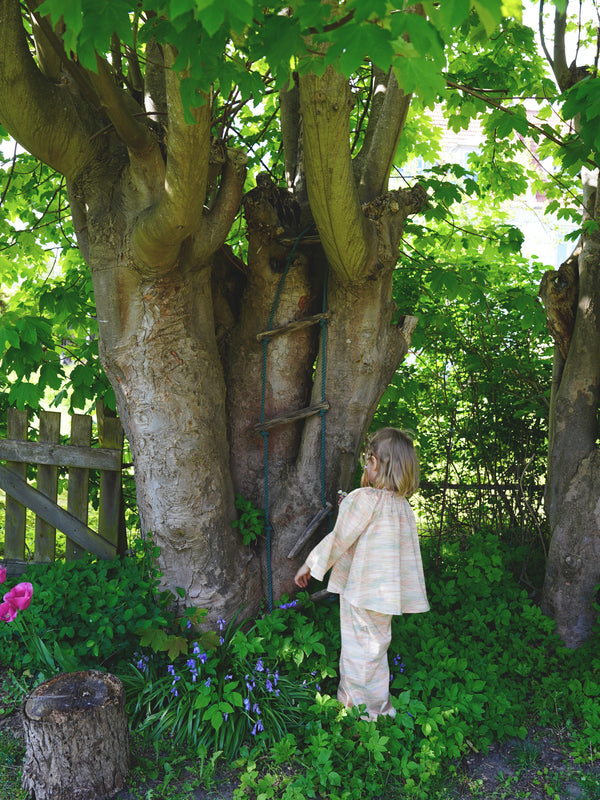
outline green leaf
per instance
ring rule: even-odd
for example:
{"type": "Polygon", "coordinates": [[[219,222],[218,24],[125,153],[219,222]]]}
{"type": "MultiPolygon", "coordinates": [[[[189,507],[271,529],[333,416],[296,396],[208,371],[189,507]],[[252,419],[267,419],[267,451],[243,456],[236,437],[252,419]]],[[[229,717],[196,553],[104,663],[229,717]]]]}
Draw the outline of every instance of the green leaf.
{"type": "Polygon", "coordinates": [[[495,0],[473,0],[473,6],[477,12],[480,20],[484,27],[486,33],[489,37],[494,33],[502,17],[502,7],[500,3],[495,0]]]}

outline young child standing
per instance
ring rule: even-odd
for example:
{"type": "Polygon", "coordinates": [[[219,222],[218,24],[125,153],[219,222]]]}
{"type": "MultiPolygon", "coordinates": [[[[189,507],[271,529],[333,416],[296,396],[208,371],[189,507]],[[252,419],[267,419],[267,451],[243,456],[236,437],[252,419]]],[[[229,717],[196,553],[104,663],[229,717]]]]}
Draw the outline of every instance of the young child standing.
{"type": "Polygon", "coordinates": [[[333,567],[328,586],[329,591],[340,595],[341,652],[340,657],[340,680],[337,697],[346,707],[365,705],[369,719],[396,714],[390,700],[387,652],[391,639],[391,618],[397,614],[429,611],[415,518],[407,499],[418,487],[419,479],[418,461],[412,440],[401,430],[386,427],[375,433],[368,442],[361,486],[342,500],[335,528],[311,552],[295,577],[296,584],[305,589],[311,576],[321,580],[329,569],[333,567]]]}

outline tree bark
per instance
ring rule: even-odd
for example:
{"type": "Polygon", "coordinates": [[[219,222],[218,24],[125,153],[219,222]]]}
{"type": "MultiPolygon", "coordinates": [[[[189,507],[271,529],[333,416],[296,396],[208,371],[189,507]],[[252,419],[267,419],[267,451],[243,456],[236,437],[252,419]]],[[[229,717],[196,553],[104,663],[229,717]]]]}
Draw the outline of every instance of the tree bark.
{"type": "MultiPolygon", "coordinates": [[[[545,274],[540,291],[545,304],[549,325],[555,339],[555,349],[549,425],[549,447],[545,505],[552,536],[542,596],[542,610],[556,621],[558,633],[568,647],[579,647],[591,634],[596,614],[594,607],[595,588],[600,582],[600,472],[598,408],[600,400],[600,236],[597,231],[587,230],[574,253],[557,272],[545,274]]],[[[559,86],[564,91],[576,82],[581,72],[575,62],[567,68],[565,35],[567,22],[566,11],[556,9],[554,26],[554,58],[547,55],[559,86]]],[[[582,223],[600,220],[598,197],[598,170],[589,171],[585,166],[582,170],[583,206],[582,223]]],[[[579,130],[579,120],[576,116],[575,127],[579,130]]]]}
{"type": "Polygon", "coordinates": [[[24,704],[24,724],[26,752],[22,781],[23,788],[32,793],[37,800],[101,800],[114,796],[123,786],[128,772],[129,756],[128,727],[125,709],[125,693],[119,679],[109,674],[92,671],[86,671],[60,675],[40,685],[29,695],[24,704]]]}
{"type": "MultiPolygon", "coordinates": [[[[329,401],[328,416],[290,422],[268,432],[270,497],[276,594],[289,590],[295,569],[286,556],[305,524],[340,487],[348,488],[361,442],[380,397],[408,347],[414,320],[395,321],[391,282],[404,220],[424,204],[424,191],[382,193],[409,107],[392,75],[376,74],[386,97],[374,103],[363,150],[355,170],[350,151],[350,111],[353,100],[348,80],[329,66],[322,77],[303,74],[290,92],[282,93],[285,163],[295,197],[263,178],[245,200],[249,242],[247,265],[241,265],[223,245],[238,211],[245,177],[245,156],[210,138],[214,127],[212,98],[205,95],[190,124],[179,95],[180,81],[187,75],[173,72],[174,48],[150,42],[147,46],[145,84],[142,90],[137,67],[130,72],[137,85],[133,95],[122,88],[118,56],[112,65],[98,56],[96,73],[89,73],[61,51],[60,35],[37,25],[60,58],[66,77],[56,84],[41,72],[32,57],[16,0],[0,0],[0,121],[33,153],[65,175],[80,250],[91,270],[97,309],[100,358],[115,391],[119,414],[132,450],[143,535],[150,533],[160,547],[160,563],[166,588],[184,588],[186,603],[210,609],[209,622],[257,610],[267,579],[256,550],[244,547],[230,523],[235,519],[234,490],[261,505],[265,502],[264,440],[254,427],[259,421],[329,401]],[[325,284],[330,322],[273,338],[268,345],[267,372],[258,333],[322,311],[325,284]],[[325,482],[322,486],[323,419],[326,433],[325,482]]],[[[55,63],[47,75],[55,77],[60,68],[55,63]]]]}

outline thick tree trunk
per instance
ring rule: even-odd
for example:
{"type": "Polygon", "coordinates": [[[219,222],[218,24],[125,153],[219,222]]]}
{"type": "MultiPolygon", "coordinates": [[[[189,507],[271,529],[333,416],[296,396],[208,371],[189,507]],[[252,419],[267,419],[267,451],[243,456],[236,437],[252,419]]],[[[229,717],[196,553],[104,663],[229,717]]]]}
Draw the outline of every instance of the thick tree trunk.
{"type": "Polygon", "coordinates": [[[215,334],[210,263],[197,262],[191,240],[182,247],[178,261],[168,273],[153,278],[144,274],[130,251],[128,235],[130,217],[123,214],[124,205],[135,215],[135,193],[124,202],[121,195],[131,193],[127,179],[103,172],[91,184],[88,177],[70,191],[74,206],[78,197],[86,198],[85,251],[92,271],[100,336],[99,350],[102,362],[115,391],[117,406],[133,455],[142,535],[149,534],[160,548],[159,564],[165,588],[185,590],[185,604],[209,609],[209,622],[214,624],[219,616],[229,620],[244,606],[248,614],[256,610],[262,596],[259,561],[250,549],[244,548],[230,523],[236,518],[226,425],[225,382],[215,334]]]}
{"type": "MultiPolygon", "coordinates": [[[[568,647],[577,647],[590,636],[596,615],[593,607],[596,586],[600,583],[600,455],[598,449],[598,407],[600,395],[600,236],[593,234],[584,238],[577,260],[578,284],[572,339],[564,335],[569,326],[559,325],[560,330],[555,332],[556,348],[550,415],[549,460],[546,490],[546,509],[552,535],[542,599],[542,609],[556,621],[559,634],[568,647]]],[[[552,304],[546,291],[545,301],[551,329],[556,329],[552,304]]],[[[590,216],[595,215],[595,194],[589,197],[590,216]]],[[[561,273],[556,273],[556,281],[561,280],[561,273]]]]}
{"type": "Polygon", "coordinates": [[[29,695],[24,704],[24,724],[26,751],[22,782],[24,788],[33,794],[37,800],[103,800],[111,797],[123,787],[128,770],[129,754],[127,718],[125,712],[125,695],[121,682],[114,676],[104,673],[87,671],[60,675],[40,685],[29,695]]]}
{"type": "Polygon", "coordinates": [[[568,647],[575,648],[582,644],[590,635],[597,615],[594,606],[597,585],[600,581],[600,453],[593,451],[590,456],[582,461],[574,477],[563,486],[562,501],[553,518],[552,534],[545,579],[542,607],[545,613],[555,619],[560,636],[568,647]]]}

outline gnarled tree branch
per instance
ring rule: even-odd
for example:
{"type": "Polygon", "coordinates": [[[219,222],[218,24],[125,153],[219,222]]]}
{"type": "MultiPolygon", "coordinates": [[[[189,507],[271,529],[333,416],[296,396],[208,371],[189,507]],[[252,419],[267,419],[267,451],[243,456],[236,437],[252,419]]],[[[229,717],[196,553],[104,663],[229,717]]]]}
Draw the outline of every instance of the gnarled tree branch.
{"type": "Polygon", "coordinates": [[[320,78],[312,73],[299,78],[301,111],[303,123],[303,146],[308,195],[315,222],[319,230],[323,247],[331,267],[343,280],[354,281],[366,276],[376,256],[375,233],[370,223],[363,215],[353,170],[348,135],[350,110],[353,102],[347,80],[330,66],[320,78]]]}
{"type": "Polygon", "coordinates": [[[81,171],[92,157],[96,146],[90,138],[95,128],[92,119],[86,126],[84,109],[76,106],[76,98],[64,87],[58,86],[44,77],[36,64],[30,51],[22,21],[19,0],[0,0],[0,120],[9,133],[28,151],[69,179],[81,171]]]}
{"type": "Polygon", "coordinates": [[[194,122],[190,124],[186,120],[180,92],[180,76],[171,68],[176,58],[171,47],[164,49],[165,58],[168,119],[167,162],[163,191],[159,201],[148,209],[141,217],[133,233],[132,242],[135,256],[139,263],[144,265],[149,274],[157,275],[166,273],[176,261],[181,243],[196,230],[200,222],[206,194],[210,147],[211,121],[211,100],[206,96],[204,105],[193,110],[194,122]]]}
{"type": "Polygon", "coordinates": [[[115,83],[112,72],[107,62],[96,53],[97,73],[90,73],[92,83],[101,100],[103,109],[111,121],[118,135],[131,153],[143,153],[153,146],[153,139],[147,126],[139,122],[133,115],[122,91],[115,83]]]}
{"type": "Polygon", "coordinates": [[[208,214],[204,216],[198,234],[195,238],[194,254],[201,264],[222,245],[226,238],[240,206],[246,172],[247,156],[242,151],[231,148],[227,148],[227,157],[215,203],[208,214]]]}
{"type": "Polygon", "coordinates": [[[407,116],[412,96],[404,94],[400,89],[396,78],[391,70],[386,73],[373,66],[373,97],[364,142],[360,152],[354,160],[354,171],[359,189],[361,202],[370,202],[385,191],[397,149],[407,116]]]}

